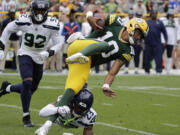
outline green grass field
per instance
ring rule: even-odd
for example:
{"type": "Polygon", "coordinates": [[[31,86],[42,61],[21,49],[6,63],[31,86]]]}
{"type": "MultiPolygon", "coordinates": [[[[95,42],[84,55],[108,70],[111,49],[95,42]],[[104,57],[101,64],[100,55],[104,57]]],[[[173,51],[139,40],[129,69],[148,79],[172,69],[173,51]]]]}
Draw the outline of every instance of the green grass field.
{"type": "MultiPolygon", "coordinates": [[[[115,81],[112,87],[116,92],[118,96],[112,99],[103,95],[101,91],[101,87],[103,83],[104,76],[91,76],[89,80],[89,87],[94,94],[95,99],[93,108],[98,112],[97,123],[94,127],[94,134],[97,135],[180,135],[180,76],[118,76],[115,81]]],[[[22,124],[22,114],[20,98],[19,94],[13,93],[4,96],[0,98],[0,135],[33,135],[35,130],[47,119],[38,117],[38,112],[41,108],[47,104],[56,100],[57,96],[63,93],[64,84],[65,82],[66,76],[52,76],[44,75],[40,85],[38,91],[33,95],[31,105],[31,114],[32,120],[36,126],[33,128],[24,128],[22,124]]],[[[82,135],[83,128],[75,129],[64,129],[54,124],[48,135],[62,135],[63,132],[70,132],[76,135],[82,135]]],[[[20,82],[20,77],[16,75],[0,76],[0,83],[3,80],[8,80],[14,84],[20,82]]]]}

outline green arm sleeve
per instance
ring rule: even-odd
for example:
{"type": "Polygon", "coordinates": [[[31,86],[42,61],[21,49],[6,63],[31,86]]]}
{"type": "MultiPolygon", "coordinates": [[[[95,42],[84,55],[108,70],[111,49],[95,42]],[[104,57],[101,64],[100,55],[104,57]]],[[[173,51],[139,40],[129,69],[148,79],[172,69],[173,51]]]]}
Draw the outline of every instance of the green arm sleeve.
{"type": "Polygon", "coordinates": [[[100,36],[100,32],[97,30],[95,31],[93,31],[89,36],[88,34],[87,38],[96,38],[100,36]]]}
{"type": "MultiPolygon", "coordinates": [[[[61,99],[56,105],[56,106],[60,106],[69,105],[73,98],[74,98],[75,94],[73,90],[71,89],[67,89],[64,93],[61,99]]],[[[54,123],[58,116],[57,114],[50,116],[49,119],[51,121],[54,123]]]]}
{"type": "Polygon", "coordinates": [[[91,56],[97,54],[98,53],[107,52],[111,50],[111,48],[108,44],[108,43],[103,41],[101,42],[92,44],[88,46],[81,51],[80,51],[83,55],[87,56],[91,56]]]}

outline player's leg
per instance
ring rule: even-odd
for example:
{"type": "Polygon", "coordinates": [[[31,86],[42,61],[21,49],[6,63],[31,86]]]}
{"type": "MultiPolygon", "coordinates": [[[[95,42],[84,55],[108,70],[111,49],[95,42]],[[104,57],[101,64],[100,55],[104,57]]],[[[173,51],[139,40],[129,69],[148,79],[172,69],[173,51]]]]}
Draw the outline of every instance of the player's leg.
{"type": "Polygon", "coordinates": [[[96,54],[98,53],[105,52],[112,49],[108,44],[109,43],[103,42],[101,42],[93,40],[76,40],[76,41],[72,43],[68,49],[71,49],[72,51],[66,60],[66,61],[68,64],[77,63],[83,64],[88,62],[88,57],[86,56],[91,56],[96,54]],[[74,53],[74,51],[70,48],[76,48],[75,50],[80,50],[74,53]],[[74,46],[74,44],[77,44],[77,46],[74,46]],[[79,46],[80,49],[78,49],[79,46]]]}
{"type": "Polygon", "coordinates": [[[172,55],[173,49],[173,45],[167,45],[167,58],[166,65],[167,73],[169,74],[171,70],[172,62],[172,55]]]}
{"type": "Polygon", "coordinates": [[[16,69],[18,73],[19,71],[19,63],[17,53],[19,49],[20,45],[20,41],[18,40],[14,41],[13,42],[13,47],[15,52],[16,60],[16,65],[17,69],[16,69]]]}
{"type": "Polygon", "coordinates": [[[43,64],[37,64],[35,62],[33,68],[34,66],[33,70],[34,68],[33,72],[33,76],[32,89],[31,90],[32,94],[38,89],[38,85],[39,85],[41,78],[42,80],[43,70],[43,64]]]}
{"type": "Polygon", "coordinates": [[[33,66],[33,60],[28,56],[19,56],[20,70],[21,77],[23,81],[21,81],[23,82],[18,84],[12,85],[10,85],[10,83],[6,81],[3,82],[1,88],[0,96],[1,96],[10,92],[16,92],[21,94],[21,99],[23,111],[23,120],[24,126],[30,127],[34,126],[30,119],[30,115],[29,110],[30,103],[32,92],[31,94],[32,84],[33,66]]]}
{"type": "Polygon", "coordinates": [[[162,72],[162,60],[164,47],[160,45],[159,45],[155,47],[154,48],[154,57],[156,65],[156,72],[157,74],[161,74],[162,72]]]}
{"type": "Polygon", "coordinates": [[[6,44],[4,52],[4,56],[3,60],[0,60],[0,72],[3,72],[4,70],[6,58],[10,44],[11,42],[8,40],[7,44],[6,44]]]}
{"type": "Polygon", "coordinates": [[[134,46],[135,54],[134,58],[135,68],[135,74],[139,74],[138,67],[139,69],[139,64],[140,56],[142,48],[140,45],[136,45],[134,46]]]}
{"type": "Polygon", "coordinates": [[[153,53],[153,49],[152,51],[153,48],[149,45],[145,45],[144,56],[144,65],[145,73],[149,74],[150,72],[150,62],[154,54],[153,53]]]}
{"type": "Polygon", "coordinates": [[[11,85],[11,83],[7,81],[3,81],[1,85],[0,93],[0,97],[3,95],[7,94],[11,92],[21,93],[21,92],[23,88],[23,83],[22,83],[11,85]]]}
{"type": "MultiPolygon", "coordinates": [[[[80,64],[76,63],[74,64],[70,64],[68,65],[69,69],[69,73],[67,78],[65,87],[65,91],[62,97],[61,102],[58,102],[57,105],[58,106],[68,105],[74,97],[74,95],[78,93],[82,88],[87,81],[88,79],[91,66],[91,58],[89,57],[90,60],[85,64],[80,64]]],[[[69,47],[68,52],[68,56],[74,55],[73,54],[78,52],[83,49],[87,46],[88,46],[88,43],[86,42],[81,42],[81,45],[79,44],[80,42],[75,42],[77,41],[73,42],[72,46],[69,47]]],[[[49,118],[49,121],[50,119],[53,123],[56,120],[57,116],[58,115],[54,115],[49,118]]]]}
{"type": "Polygon", "coordinates": [[[34,126],[30,119],[30,115],[29,108],[32,94],[31,91],[32,87],[32,83],[33,79],[32,79],[34,67],[33,68],[33,63],[34,63],[31,57],[27,56],[21,56],[19,57],[20,67],[20,73],[23,81],[22,84],[21,99],[23,111],[23,122],[24,126],[29,127],[30,127],[34,126]]]}

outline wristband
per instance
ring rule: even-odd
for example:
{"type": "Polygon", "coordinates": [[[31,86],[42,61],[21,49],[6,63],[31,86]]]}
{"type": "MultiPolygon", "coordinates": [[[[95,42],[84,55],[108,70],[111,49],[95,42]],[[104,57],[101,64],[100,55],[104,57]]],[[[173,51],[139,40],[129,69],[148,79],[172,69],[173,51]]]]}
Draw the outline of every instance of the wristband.
{"type": "Polygon", "coordinates": [[[92,11],[88,11],[86,14],[86,18],[90,17],[88,16],[93,16],[93,12],[92,11]]]}
{"type": "Polygon", "coordinates": [[[103,84],[102,88],[110,88],[109,84],[103,84]]]}

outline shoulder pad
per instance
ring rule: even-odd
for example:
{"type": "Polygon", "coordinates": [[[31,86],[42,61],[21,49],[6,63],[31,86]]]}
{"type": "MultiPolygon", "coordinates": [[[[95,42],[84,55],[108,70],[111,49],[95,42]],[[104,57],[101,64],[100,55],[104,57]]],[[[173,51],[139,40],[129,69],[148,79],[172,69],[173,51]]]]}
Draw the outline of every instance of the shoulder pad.
{"type": "Polygon", "coordinates": [[[29,15],[25,14],[20,14],[18,18],[16,19],[15,23],[18,25],[31,25],[32,24],[30,20],[29,15]]]}
{"type": "Polygon", "coordinates": [[[52,17],[48,17],[44,24],[43,25],[44,28],[48,28],[54,30],[59,30],[60,29],[60,25],[58,20],[56,18],[52,17]]]}

